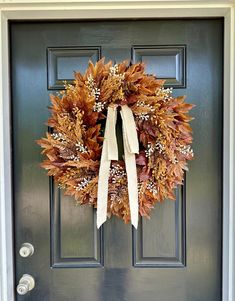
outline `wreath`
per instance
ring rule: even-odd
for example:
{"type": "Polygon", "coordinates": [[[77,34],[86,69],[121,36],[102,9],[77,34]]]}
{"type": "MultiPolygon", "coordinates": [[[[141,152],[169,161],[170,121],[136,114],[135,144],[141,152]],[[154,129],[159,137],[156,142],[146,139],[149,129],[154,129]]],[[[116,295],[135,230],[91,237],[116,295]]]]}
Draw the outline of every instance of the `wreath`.
{"type": "Polygon", "coordinates": [[[48,175],[53,177],[59,188],[64,189],[66,194],[74,197],[78,203],[97,207],[99,189],[101,194],[107,188],[107,200],[103,207],[109,218],[113,215],[123,219],[126,224],[132,220],[132,210],[137,210],[137,215],[148,217],[156,202],[161,202],[166,199],[175,200],[175,188],[184,181],[184,172],[187,168],[187,160],[193,159],[193,151],[190,145],[192,141],[192,130],[189,123],[192,119],[187,112],[194,106],[184,102],[185,96],[172,97],[172,88],[164,88],[164,81],[145,73],[145,67],[143,63],[130,64],[126,61],[114,65],[111,61],[107,63],[102,59],[95,64],[90,62],[84,75],[76,71],[73,84],[65,84],[65,89],[50,97],[52,104],[50,108],[51,115],[47,123],[50,128],[45,137],[36,142],[43,148],[42,154],[46,155],[46,159],[41,163],[42,167],[48,171],[48,175]],[[101,170],[102,159],[105,143],[108,143],[107,147],[117,153],[116,132],[116,121],[119,111],[122,115],[123,141],[133,125],[133,119],[139,149],[134,151],[134,167],[131,173],[127,174],[127,153],[119,150],[119,155],[108,155],[109,164],[106,164],[106,171],[101,170]],[[127,184],[136,178],[137,184],[137,205],[132,208],[129,200],[130,194],[135,188],[127,184]],[[124,122],[124,107],[126,111],[126,116],[131,115],[132,123],[124,122]],[[107,177],[106,184],[98,182],[103,176],[107,177]],[[106,138],[109,118],[109,125],[113,127],[106,138]],[[110,109],[113,115],[108,117],[110,109]]]}

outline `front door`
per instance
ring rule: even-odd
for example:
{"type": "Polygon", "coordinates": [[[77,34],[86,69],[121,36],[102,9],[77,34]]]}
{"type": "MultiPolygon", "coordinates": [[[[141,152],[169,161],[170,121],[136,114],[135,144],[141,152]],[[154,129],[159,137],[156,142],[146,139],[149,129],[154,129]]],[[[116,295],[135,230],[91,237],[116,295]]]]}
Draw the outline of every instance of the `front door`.
{"type": "Polygon", "coordinates": [[[16,286],[23,274],[29,274],[35,278],[35,288],[23,296],[16,293],[16,300],[47,301],[221,301],[221,245],[222,189],[222,156],[223,72],[223,19],[202,19],[184,20],[143,20],[60,22],[14,22],[10,24],[12,103],[12,130],[14,193],[15,258],[16,286]],[[73,70],[84,71],[89,60],[96,61],[103,56],[108,60],[119,62],[126,59],[146,62],[147,72],[156,74],[160,78],[166,79],[166,86],[175,88],[174,95],[187,95],[187,102],[197,104],[191,113],[196,118],[193,122],[195,160],[189,163],[190,171],[186,174],[185,187],[177,189],[177,201],[166,201],[162,204],[157,204],[151,215],[151,220],[141,219],[138,231],[114,217],[106,222],[100,230],[96,229],[96,211],[88,207],[76,206],[73,199],[65,196],[38,165],[42,161],[41,150],[35,141],[45,134],[47,128],[45,124],[48,117],[49,94],[54,93],[63,88],[63,81],[73,79],[73,70]],[[34,254],[28,258],[20,256],[19,251],[23,243],[31,243],[34,247],[34,254]]]}

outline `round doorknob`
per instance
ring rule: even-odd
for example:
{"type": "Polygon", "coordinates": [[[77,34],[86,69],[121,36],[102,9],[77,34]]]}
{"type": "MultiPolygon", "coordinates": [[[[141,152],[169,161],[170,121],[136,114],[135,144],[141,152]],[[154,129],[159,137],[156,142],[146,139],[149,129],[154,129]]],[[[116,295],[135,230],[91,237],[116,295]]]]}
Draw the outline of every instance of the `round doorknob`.
{"type": "Polygon", "coordinates": [[[32,244],[28,243],[23,243],[21,246],[20,250],[19,251],[20,256],[24,257],[28,257],[32,256],[34,252],[34,248],[32,244]]]}
{"type": "Polygon", "coordinates": [[[35,282],[34,278],[30,275],[26,274],[24,274],[20,280],[18,285],[17,286],[17,293],[20,295],[24,295],[30,291],[35,287],[35,282]]]}

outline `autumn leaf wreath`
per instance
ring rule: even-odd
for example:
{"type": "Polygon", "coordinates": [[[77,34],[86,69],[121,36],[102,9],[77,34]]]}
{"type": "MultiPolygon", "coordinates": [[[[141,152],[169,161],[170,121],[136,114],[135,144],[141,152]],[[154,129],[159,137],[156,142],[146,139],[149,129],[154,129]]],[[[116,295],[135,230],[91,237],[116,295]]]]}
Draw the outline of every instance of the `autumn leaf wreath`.
{"type": "MultiPolygon", "coordinates": [[[[97,197],[102,155],[107,127],[107,115],[109,109],[115,108],[116,119],[124,108],[133,115],[139,150],[134,155],[138,194],[138,204],[137,211],[140,216],[149,217],[151,210],[156,202],[161,202],[166,199],[175,199],[174,189],[184,181],[184,170],[187,170],[187,161],[193,159],[193,151],[190,145],[192,141],[192,130],[189,123],[192,119],[188,114],[193,105],[184,102],[185,96],[172,97],[172,89],[164,88],[164,80],[159,80],[153,75],[146,74],[144,64],[138,63],[130,65],[126,61],[114,65],[111,61],[107,63],[102,59],[94,65],[91,61],[84,75],[76,71],[74,83],[65,85],[65,89],[55,95],[51,95],[51,115],[47,123],[52,130],[46,133],[46,137],[36,142],[43,148],[42,153],[47,157],[40,165],[48,171],[48,175],[53,177],[60,187],[65,190],[65,194],[75,197],[78,203],[97,207],[97,197]]],[[[132,176],[127,174],[125,157],[126,153],[118,147],[118,158],[109,157],[109,161],[107,184],[107,217],[114,215],[123,219],[126,224],[131,221],[131,212],[129,200],[128,181],[132,176]]],[[[129,131],[130,126],[126,125],[126,135],[129,131]]],[[[108,142],[113,139],[112,134],[108,142]]]]}

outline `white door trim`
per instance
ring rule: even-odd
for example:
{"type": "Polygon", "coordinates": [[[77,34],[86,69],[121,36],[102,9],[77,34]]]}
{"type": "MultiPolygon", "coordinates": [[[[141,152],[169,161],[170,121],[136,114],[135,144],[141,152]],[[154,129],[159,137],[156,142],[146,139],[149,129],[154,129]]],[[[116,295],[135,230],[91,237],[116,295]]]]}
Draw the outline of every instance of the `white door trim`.
{"type": "Polygon", "coordinates": [[[91,19],[120,18],[167,18],[202,17],[224,17],[225,23],[224,48],[224,149],[223,158],[224,162],[223,179],[223,274],[223,301],[235,301],[235,264],[234,260],[235,250],[235,216],[234,201],[235,191],[234,172],[235,162],[234,158],[235,152],[234,138],[235,133],[234,114],[235,97],[234,93],[235,55],[235,24],[234,20],[235,6],[231,1],[210,1],[202,3],[198,1],[163,1],[151,0],[147,1],[121,0],[117,1],[113,0],[73,0],[69,2],[62,0],[57,1],[37,0],[0,0],[0,124],[0,301],[15,301],[14,294],[15,286],[14,282],[13,253],[12,201],[11,158],[11,146],[10,135],[11,131],[10,116],[9,50],[8,37],[8,21],[17,19],[22,20],[91,19]]]}

